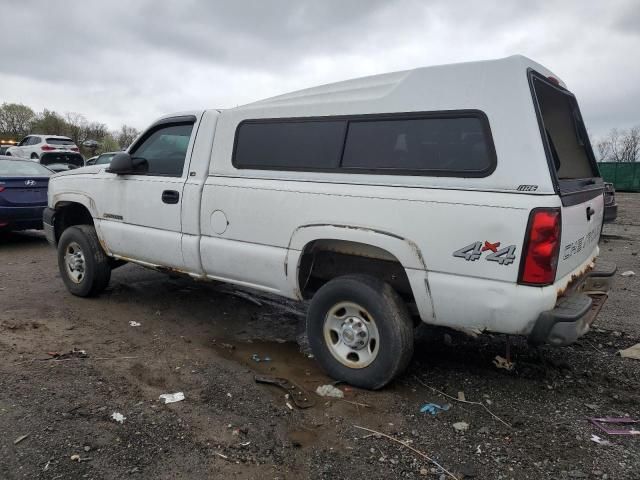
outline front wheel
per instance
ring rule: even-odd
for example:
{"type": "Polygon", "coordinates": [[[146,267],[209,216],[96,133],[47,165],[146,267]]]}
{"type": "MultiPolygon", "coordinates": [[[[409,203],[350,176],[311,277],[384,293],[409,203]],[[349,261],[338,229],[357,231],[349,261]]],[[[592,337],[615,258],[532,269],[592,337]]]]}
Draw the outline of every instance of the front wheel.
{"type": "Polygon", "coordinates": [[[100,244],[94,227],[90,225],[78,225],[66,229],[62,234],[58,243],[58,263],[61,276],[68,290],[74,295],[82,297],[87,297],[96,295],[103,291],[109,283],[111,272],[109,261],[100,244]]]}
{"type": "Polygon", "coordinates": [[[307,318],[307,332],[310,346],[315,357],[326,372],[334,378],[362,388],[380,389],[407,368],[413,353],[413,323],[404,302],[390,285],[376,278],[365,275],[347,275],[330,281],[320,288],[312,298],[307,318]]]}

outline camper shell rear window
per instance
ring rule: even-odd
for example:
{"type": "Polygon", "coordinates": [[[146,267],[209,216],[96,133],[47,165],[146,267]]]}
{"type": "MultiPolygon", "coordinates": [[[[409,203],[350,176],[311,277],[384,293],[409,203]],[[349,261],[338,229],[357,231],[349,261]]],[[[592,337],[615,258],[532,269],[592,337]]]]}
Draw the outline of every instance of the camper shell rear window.
{"type": "Polygon", "coordinates": [[[578,186],[583,179],[582,184],[593,185],[592,179],[599,176],[596,162],[585,126],[575,96],[567,90],[549,79],[530,69],[529,78],[541,133],[553,178],[559,186],[568,185],[578,186]]]}
{"type": "Polygon", "coordinates": [[[487,118],[484,113],[476,110],[327,117],[245,120],[239,124],[236,131],[233,159],[233,165],[240,169],[291,170],[331,172],[465,177],[482,177],[490,175],[496,167],[496,154],[487,118]]]}

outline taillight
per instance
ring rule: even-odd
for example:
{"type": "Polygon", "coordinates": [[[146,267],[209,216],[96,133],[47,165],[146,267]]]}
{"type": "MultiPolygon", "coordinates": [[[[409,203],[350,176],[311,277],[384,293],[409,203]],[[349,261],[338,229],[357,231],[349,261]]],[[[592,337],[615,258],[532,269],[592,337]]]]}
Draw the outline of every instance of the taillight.
{"type": "Polygon", "coordinates": [[[55,147],[52,147],[48,145],[43,145],[41,148],[41,150],[46,151],[52,151],[56,149],[55,147]]]}
{"type": "Polygon", "coordinates": [[[524,244],[523,256],[521,263],[518,283],[537,286],[550,285],[555,281],[561,238],[561,214],[558,208],[536,208],[531,211],[529,218],[524,244]]]}
{"type": "Polygon", "coordinates": [[[79,147],[71,147],[71,150],[77,152],[79,152],[79,147]]]}
{"type": "Polygon", "coordinates": [[[0,192],[3,192],[5,190],[5,186],[4,185],[0,185],[0,192]]]}

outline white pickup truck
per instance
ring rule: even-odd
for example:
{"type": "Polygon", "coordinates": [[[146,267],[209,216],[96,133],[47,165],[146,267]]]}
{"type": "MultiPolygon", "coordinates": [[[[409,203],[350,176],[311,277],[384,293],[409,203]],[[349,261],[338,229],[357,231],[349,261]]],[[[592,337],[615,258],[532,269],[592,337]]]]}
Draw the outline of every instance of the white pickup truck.
{"type": "Polygon", "coordinates": [[[123,262],[241,285],[299,300],[310,299],[306,330],[317,361],[333,377],[364,388],[381,388],[404,370],[412,357],[414,328],[420,322],[480,333],[485,331],[526,335],[533,344],[568,345],[587,331],[604,300],[616,265],[595,263],[603,220],[603,185],[575,97],[555,74],[523,56],[514,56],[499,60],[429,67],[356,79],[304,90],[231,109],[185,112],[159,119],[109,165],[94,165],[52,177],[44,220],[47,237],[57,247],[60,272],[69,292],[81,296],[96,295],[107,286],[112,268],[123,262]]]}

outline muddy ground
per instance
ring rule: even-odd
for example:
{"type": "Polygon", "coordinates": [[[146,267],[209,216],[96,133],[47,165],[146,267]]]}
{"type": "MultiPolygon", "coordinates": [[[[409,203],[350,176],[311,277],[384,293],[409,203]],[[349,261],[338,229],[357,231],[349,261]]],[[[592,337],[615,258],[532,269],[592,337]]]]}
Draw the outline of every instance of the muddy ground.
{"type": "Polygon", "coordinates": [[[96,299],[78,299],[67,293],[58,275],[55,254],[39,232],[3,235],[0,244],[0,479],[191,479],[214,478],[241,479],[452,478],[414,451],[359,429],[355,425],[381,431],[427,455],[459,478],[504,479],[640,479],[640,437],[606,435],[586,420],[591,416],[640,417],[640,362],[615,356],[618,350],[640,342],[640,195],[619,194],[620,213],[618,223],[607,227],[601,245],[602,257],[619,264],[619,271],[636,270],[637,277],[617,277],[617,285],[592,331],[572,347],[531,349],[523,339],[513,339],[511,352],[517,367],[511,372],[495,368],[491,359],[505,353],[505,336],[485,335],[475,339],[440,331],[421,331],[411,368],[395,383],[381,392],[368,392],[337,385],[345,391],[345,400],[328,400],[311,394],[316,406],[306,410],[290,409],[280,389],[254,383],[255,372],[287,377],[310,391],[330,381],[301,350],[304,306],[263,297],[256,302],[233,294],[234,289],[223,285],[195,283],[128,265],[114,271],[108,291],[96,299]],[[435,416],[418,412],[424,403],[452,404],[450,409],[435,416]],[[166,406],[158,401],[158,395],[179,391],[185,392],[186,400],[166,406]],[[447,399],[433,388],[457,398],[461,390],[468,401],[481,402],[486,408],[447,399]],[[469,430],[460,434],[452,426],[457,422],[468,422],[469,430]],[[121,425],[110,417],[115,411],[127,417],[121,425]],[[593,433],[610,442],[606,446],[591,441],[593,433]],[[87,353],[55,357],[76,348],[87,353]],[[252,354],[271,361],[254,362],[252,354]]]}

